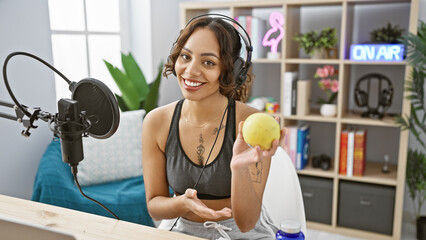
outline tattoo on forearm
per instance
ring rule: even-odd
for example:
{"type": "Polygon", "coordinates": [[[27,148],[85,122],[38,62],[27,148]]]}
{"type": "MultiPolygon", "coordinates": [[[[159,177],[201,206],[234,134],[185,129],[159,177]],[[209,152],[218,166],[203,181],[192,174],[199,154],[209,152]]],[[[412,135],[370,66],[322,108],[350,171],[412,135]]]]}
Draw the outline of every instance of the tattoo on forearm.
{"type": "Polygon", "coordinates": [[[201,132],[200,135],[199,141],[200,145],[197,146],[197,151],[198,161],[200,165],[203,165],[204,161],[204,157],[203,155],[205,151],[205,147],[203,145],[203,137],[201,132]]]}
{"type": "Polygon", "coordinates": [[[262,162],[257,162],[254,167],[250,168],[250,172],[252,177],[252,181],[257,183],[261,183],[262,175],[262,162]]]}
{"type": "Polygon", "coordinates": [[[214,128],[212,135],[216,135],[219,131],[225,128],[226,125],[222,125],[220,128],[220,129],[218,127],[214,128]]]}

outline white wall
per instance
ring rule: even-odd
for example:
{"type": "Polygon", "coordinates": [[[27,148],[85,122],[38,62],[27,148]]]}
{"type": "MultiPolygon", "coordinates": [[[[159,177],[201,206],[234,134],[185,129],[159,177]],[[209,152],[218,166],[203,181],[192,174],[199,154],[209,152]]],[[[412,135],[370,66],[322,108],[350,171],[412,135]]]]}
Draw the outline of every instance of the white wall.
{"type": "Polygon", "coordinates": [[[129,44],[130,42],[130,50],[141,68],[144,74],[149,82],[153,77],[152,70],[152,62],[153,55],[151,29],[151,1],[147,0],[128,0],[128,10],[130,14],[128,16],[128,26],[130,37],[129,44]]]}
{"type": "MultiPolygon", "coordinates": [[[[139,64],[148,82],[153,81],[158,72],[158,67],[161,62],[165,63],[169,54],[171,47],[177,36],[179,27],[179,3],[183,0],[167,0],[167,7],[164,7],[165,1],[137,0],[128,0],[128,7],[130,12],[129,17],[130,41],[130,50],[139,64]]],[[[181,98],[181,94],[177,83],[173,75],[167,79],[163,77],[160,87],[159,105],[165,105],[181,98]]]]}
{"type": "MultiPolygon", "coordinates": [[[[4,194],[29,199],[31,195],[33,182],[39,161],[48,143],[52,140],[52,135],[43,121],[35,123],[40,127],[31,131],[32,135],[28,138],[21,137],[20,132],[24,129],[22,125],[10,120],[0,118],[0,194],[4,194]]],[[[2,66],[7,55],[15,51],[26,51],[34,54],[51,63],[52,59],[47,0],[1,0],[0,5],[0,61],[2,66]]],[[[9,83],[16,97],[21,104],[33,107],[40,107],[47,112],[56,112],[54,76],[51,70],[45,67],[37,61],[24,56],[16,56],[10,60],[7,70],[9,83]]],[[[13,102],[7,92],[3,80],[3,76],[0,76],[0,100],[9,102],[13,102]]],[[[13,110],[0,106],[0,111],[15,115],[13,110]]]]}
{"type": "MultiPolygon", "coordinates": [[[[152,28],[153,70],[153,74],[157,74],[160,61],[166,62],[172,46],[178,36],[180,27],[179,4],[183,0],[167,0],[167,7],[164,7],[164,1],[157,1],[151,0],[152,8],[152,28]]],[[[162,105],[169,103],[182,98],[175,76],[171,75],[167,78],[163,77],[160,89],[160,95],[159,104],[162,105]]]]}

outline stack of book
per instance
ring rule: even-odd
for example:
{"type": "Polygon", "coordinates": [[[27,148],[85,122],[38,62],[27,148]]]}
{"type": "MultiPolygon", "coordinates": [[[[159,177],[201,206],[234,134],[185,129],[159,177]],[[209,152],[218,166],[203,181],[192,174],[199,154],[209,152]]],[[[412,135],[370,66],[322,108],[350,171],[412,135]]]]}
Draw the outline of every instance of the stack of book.
{"type": "Polygon", "coordinates": [[[304,168],[308,164],[308,160],[310,155],[309,147],[310,143],[310,128],[307,124],[299,127],[295,126],[291,126],[287,127],[288,131],[284,141],[284,145],[283,147],[290,157],[296,169],[300,170],[304,168]]]}
{"type": "Polygon", "coordinates": [[[284,75],[284,87],[283,85],[284,90],[283,97],[284,97],[283,102],[283,108],[282,106],[283,115],[286,116],[296,115],[297,105],[297,85],[298,73],[296,72],[285,72],[284,75]]]}
{"type": "Polygon", "coordinates": [[[339,170],[339,174],[349,176],[363,176],[365,171],[366,157],[366,130],[344,130],[341,132],[340,149],[339,170]]]}
{"type": "MultiPolygon", "coordinates": [[[[252,59],[258,59],[265,58],[267,50],[266,48],[262,46],[262,41],[264,36],[266,32],[266,21],[252,16],[238,16],[234,18],[247,32],[250,37],[252,46],[253,46],[252,59]]],[[[246,56],[245,49],[243,46],[241,56],[246,56]]],[[[238,30],[238,27],[235,23],[234,25],[238,30]]]]}
{"type": "Polygon", "coordinates": [[[298,79],[298,72],[284,72],[283,83],[284,81],[283,88],[283,98],[284,96],[282,110],[284,116],[290,116],[294,115],[305,116],[310,113],[310,108],[311,86],[311,80],[302,80],[298,79]]]}

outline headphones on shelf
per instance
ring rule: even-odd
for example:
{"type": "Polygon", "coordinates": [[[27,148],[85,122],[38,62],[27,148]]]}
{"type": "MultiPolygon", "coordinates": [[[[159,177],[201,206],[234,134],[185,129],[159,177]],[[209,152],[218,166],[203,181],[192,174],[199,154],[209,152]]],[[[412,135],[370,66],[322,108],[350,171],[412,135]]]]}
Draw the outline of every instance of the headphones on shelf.
{"type": "MultiPolygon", "coordinates": [[[[244,28],[239,22],[228,16],[221,14],[210,13],[206,14],[199,15],[190,19],[182,30],[181,30],[179,35],[174,43],[170,52],[171,53],[174,49],[184,29],[186,29],[189,24],[195,20],[204,17],[208,17],[213,16],[216,18],[224,20],[235,24],[240,27],[244,31],[244,35],[238,31],[238,29],[233,26],[240,37],[243,40],[246,47],[246,58],[245,60],[240,56],[234,61],[233,66],[233,71],[232,73],[233,79],[236,83],[237,88],[242,85],[243,85],[247,77],[248,72],[252,63],[251,61],[253,48],[251,42],[250,36],[244,28]]],[[[173,68],[173,73],[176,77],[176,71],[173,68]]],[[[170,60],[170,54],[169,57],[170,60]]]]}
{"type": "Polygon", "coordinates": [[[366,75],[365,75],[358,80],[356,84],[354,97],[356,102],[357,106],[362,107],[368,107],[370,113],[376,112],[379,107],[383,107],[383,111],[390,106],[391,106],[392,102],[393,95],[394,89],[392,83],[389,78],[381,74],[375,73],[371,73],[366,75]],[[379,97],[378,98],[378,106],[375,110],[368,105],[369,101],[369,95],[370,81],[375,80],[379,81],[378,90],[379,97]],[[367,81],[367,91],[360,89],[360,85],[362,81],[367,81]],[[387,82],[387,88],[382,89],[382,83],[383,81],[387,82]]]}

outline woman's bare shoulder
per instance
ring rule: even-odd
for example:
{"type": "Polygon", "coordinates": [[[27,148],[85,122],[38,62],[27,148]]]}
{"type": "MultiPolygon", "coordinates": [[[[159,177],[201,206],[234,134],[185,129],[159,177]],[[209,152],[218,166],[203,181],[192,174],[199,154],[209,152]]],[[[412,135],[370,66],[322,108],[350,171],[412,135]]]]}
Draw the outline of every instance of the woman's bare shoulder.
{"type": "MultiPolygon", "coordinates": [[[[166,105],[160,106],[154,109],[147,114],[144,119],[144,122],[147,121],[154,124],[155,123],[159,123],[166,122],[168,121],[166,120],[171,120],[174,110],[178,101],[176,101],[166,105]]],[[[169,123],[171,122],[169,121],[167,122],[169,123]]]]}
{"type": "Polygon", "coordinates": [[[157,145],[163,152],[164,150],[170,127],[171,121],[177,101],[175,102],[155,108],[146,115],[143,122],[143,134],[144,138],[151,139],[154,143],[155,141],[157,145]]]}
{"type": "Polygon", "coordinates": [[[143,124],[143,128],[144,132],[145,130],[153,134],[161,134],[159,135],[167,134],[170,126],[171,121],[177,102],[177,101],[161,106],[154,109],[147,114],[144,119],[143,124]]]}

